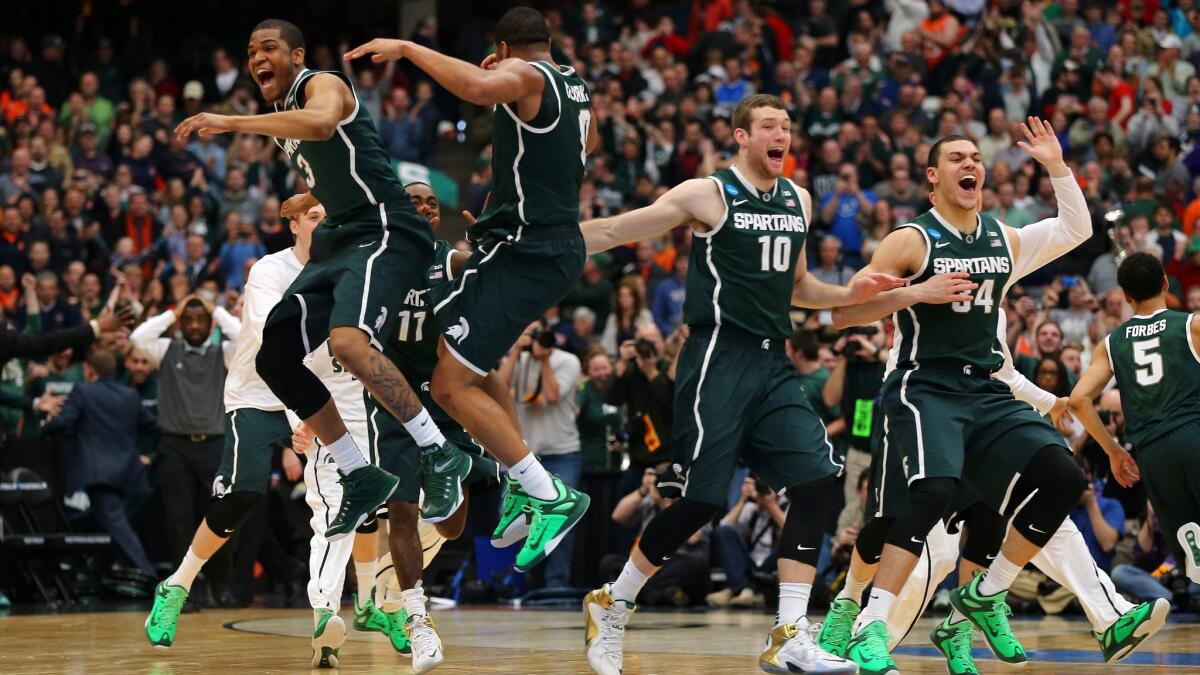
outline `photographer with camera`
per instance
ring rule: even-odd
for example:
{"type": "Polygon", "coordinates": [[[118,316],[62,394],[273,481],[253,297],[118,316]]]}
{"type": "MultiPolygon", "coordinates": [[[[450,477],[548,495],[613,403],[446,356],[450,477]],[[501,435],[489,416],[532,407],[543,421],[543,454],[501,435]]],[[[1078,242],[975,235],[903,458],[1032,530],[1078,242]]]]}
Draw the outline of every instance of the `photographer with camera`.
{"type": "Polygon", "coordinates": [[[847,449],[845,461],[844,492],[846,505],[857,502],[858,476],[869,468],[871,458],[870,451],[871,436],[881,417],[877,412],[878,398],[889,353],[888,338],[881,321],[846,329],[835,343],[836,364],[824,388],[823,396],[826,406],[839,405],[846,428],[847,449]]]}
{"type": "MultiPolygon", "coordinates": [[[[1128,519],[1133,520],[1141,519],[1145,514],[1146,495],[1143,483],[1139,481],[1128,488],[1122,486],[1116,481],[1110,479],[1110,465],[1103,449],[1090,435],[1085,435],[1086,439],[1077,454],[1085,458],[1094,471],[1097,477],[1106,480],[1102,496],[1119,500],[1128,519]]],[[[1107,430],[1122,446],[1134,451],[1125,440],[1125,418],[1121,402],[1121,392],[1115,388],[1102,394],[1096,406],[1098,415],[1107,430]]]]}
{"type": "Polygon", "coordinates": [[[673,412],[674,376],[672,364],[664,358],[664,344],[662,335],[654,322],[638,325],[634,339],[620,344],[615,380],[605,395],[605,403],[625,407],[627,424],[623,432],[626,437],[630,462],[622,477],[619,492],[628,492],[639,484],[644,469],[670,460],[671,456],[669,445],[672,431],[673,412]]]}
{"type": "MultiPolygon", "coordinates": [[[[511,388],[516,402],[521,429],[530,448],[547,470],[559,476],[568,487],[577,488],[581,479],[582,461],[579,431],[576,425],[577,403],[576,394],[581,376],[581,366],[578,357],[555,347],[555,335],[542,320],[531,324],[519,338],[507,357],[502,360],[499,370],[501,381],[511,388]]],[[[574,534],[568,534],[546,561],[544,585],[548,588],[570,587],[571,565],[574,544],[574,534]]]]}
{"type": "Polygon", "coordinates": [[[756,571],[770,572],[774,569],[777,555],[776,538],[786,519],[786,506],[780,504],[780,496],[759,479],[749,475],[743,482],[739,498],[713,531],[714,564],[725,571],[727,588],[709,594],[706,598],[708,605],[716,607],[763,607],[764,597],[751,587],[751,574],[756,571]]]}

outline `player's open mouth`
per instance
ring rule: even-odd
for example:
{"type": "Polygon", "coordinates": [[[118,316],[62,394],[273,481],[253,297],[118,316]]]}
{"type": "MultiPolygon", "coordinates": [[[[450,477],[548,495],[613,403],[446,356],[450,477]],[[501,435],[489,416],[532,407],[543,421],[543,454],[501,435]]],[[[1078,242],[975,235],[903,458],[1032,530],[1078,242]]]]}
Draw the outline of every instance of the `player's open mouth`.
{"type": "Polygon", "coordinates": [[[265,69],[260,69],[256,74],[260,87],[266,88],[274,81],[274,75],[272,71],[265,69]]]}
{"type": "Polygon", "coordinates": [[[973,175],[968,175],[961,178],[958,183],[959,187],[963,190],[974,195],[977,185],[977,177],[973,175]]]}
{"type": "Polygon", "coordinates": [[[771,148],[767,150],[767,155],[769,159],[776,161],[782,161],[785,154],[785,150],[781,147],[777,148],[771,148]]]}

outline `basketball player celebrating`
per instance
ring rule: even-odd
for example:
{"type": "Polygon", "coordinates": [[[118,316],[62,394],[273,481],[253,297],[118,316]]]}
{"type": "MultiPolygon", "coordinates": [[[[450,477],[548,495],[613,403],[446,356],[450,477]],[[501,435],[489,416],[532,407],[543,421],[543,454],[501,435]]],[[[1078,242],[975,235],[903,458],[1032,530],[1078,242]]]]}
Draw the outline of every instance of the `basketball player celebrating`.
{"type": "MultiPolygon", "coordinates": [[[[960,582],[965,583],[985,568],[1001,549],[1008,519],[1016,505],[1011,494],[995,491],[979,495],[963,488],[951,513],[944,520],[955,533],[951,535],[941,521],[931,530],[916,566],[898,595],[888,619],[889,649],[900,643],[912,629],[943,579],[952,571],[960,557],[960,533],[966,527],[966,545],[961,547],[960,582]]],[[[1108,575],[1097,567],[1075,524],[1068,517],[1031,562],[1077,597],[1091,622],[1106,662],[1121,661],[1164,625],[1170,605],[1164,600],[1134,606],[1117,593],[1108,575]]],[[[868,494],[871,520],[858,535],[844,588],[832,602],[817,641],[820,646],[835,655],[844,656],[864,591],[872,580],[890,523],[907,504],[907,494],[895,494],[906,485],[901,481],[890,481],[887,494],[877,491],[882,475],[904,473],[899,453],[878,453],[868,494]]],[[[997,330],[1005,362],[991,377],[1007,385],[1017,399],[1033,405],[1041,415],[1060,416],[1067,410],[1067,401],[1039,388],[1016,371],[1004,340],[1007,323],[1002,309],[997,330]]],[[[973,630],[969,622],[945,620],[929,636],[946,658],[951,675],[977,674],[971,649],[973,630]]],[[[982,468],[1004,473],[1003,465],[982,468]]]]}
{"type": "Polygon", "coordinates": [[[684,311],[691,333],[679,357],[676,385],[674,440],[678,462],[687,472],[682,498],[653,518],[616,581],[592,592],[584,599],[587,657],[592,670],[607,675],[621,673],[624,629],[640,589],[678,547],[720,511],[739,458],[774,490],[786,489],[791,503],[779,546],[780,601],[778,619],[759,664],[767,672],[856,672],[855,664],[820,650],[811,638],[806,613],[821,537],[821,514],[832,501],[840,468],[820,419],[808,404],[798,378],[783,350],[791,331],[790,306],[821,308],[861,302],[904,282],[884,274],[865,275],[849,288],[825,284],[806,273],[804,249],[812,197],[781,174],[790,142],[790,120],[784,102],[775,96],[753,95],[738,103],[732,119],[739,151],[735,164],[711,177],[684,181],[647,207],[611,218],[589,221],[582,226],[589,252],[657,236],[684,223],[693,227],[694,241],[684,311]]]}
{"type": "Polygon", "coordinates": [[[346,53],[349,60],[371,54],[373,61],[407,59],[455,95],[476,105],[494,105],[493,161],[495,181],[488,204],[470,231],[478,246],[455,284],[434,291],[434,310],[442,331],[439,358],[431,385],[433,398],[510,471],[501,519],[493,535],[493,543],[501,547],[525,538],[514,567],[523,572],[545,559],[583,515],[590,499],[547,472],[530,452],[516,422],[510,393],[502,405],[489,393],[486,376],[528,326],[563,298],[581,275],[585,254],[578,223],[578,198],[586,157],[599,141],[587,86],[572,68],[555,65],[551,57],[549,27],[541,13],[524,6],[507,11],[495,27],[496,52],[478,67],[404,40],[375,39],[346,53]]]}
{"type": "MultiPolygon", "coordinates": [[[[283,405],[259,377],[253,364],[260,345],[265,318],[307,261],[313,230],[324,216],[324,210],[318,205],[290,223],[297,242],[293,247],[264,257],[252,266],[248,276],[243,299],[242,325],[226,377],[224,395],[226,432],[223,456],[213,487],[215,500],[197,529],[190,547],[176,571],[157,585],[152,609],[145,623],[145,631],[150,642],[157,647],[168,648],[173,644],[178,617],[194,579],[202,567],[253,512],[269,484],[273,450],[288,444],[292,432],[283,405]]],[[[161,332],[164,328],[147,325],[148,330],[161,332]]]]}
{"type": "Polygon", "coordinates": [[[1071,393],[1071,406],[1086,428],[1110,457],[1125,452],[1100,421],[1092,402],[1114,375],[1121,395],[1127,438],[1136,451],[1136,462],[1150,500],[1166,532],[1176,535],[1172,547],[1177,559],[1184,561],[1186,574],[1192,582],[1200,583],[1200,464],[1197,460],[1197,440],[1200,436],[1200,319],[1195,315],[1167,309],[1167,280],[1160,260],[1148,253],[1134,253],[1124,260],[1118,270],[1118,282],[1136,315],[1112,331],[1095,349],[1092,362],[1071,393]]]}
{"type": "Polygon", "coordinates": [[[980,630],[998,659],[1012,664],[1028,660],[1007,621],[1005,594],[1018,572],[1056,532],[1087,483],[1057,434],[1029,406],[1016,400],[1009,388],[989,377],[1004,362],[997,335],[998,308],[1011,284],[1089,238],[1092,224],[1082,192],[1062,158],[1062,149],[1048,124],[1030,117],[1021,147],[1046,168],[1053,182],[1060,214],[1016,231],[979,212],[979,193],[985,178],[978,147],[965,137],[941,138],[930,150],[926,175],[932,185],[935,207],[887,236],[861,275],[884,272],[919,282],[942,272],[965,272],[976,287],[973,298],[938,306],[913,299],[920,283],[882,295],[867,306],[848,309],[856,324],[896,313],[897,339],[883,387],[886,451],[901,454],[903,479],[890,472],[880,486],[886,494],[889,481],[905,480],[910,503],[889,528],[870,600],[857,619],[847,653],[868,675],[897,671],[888,651],[887,621],[893,601],[911,572],[927,536],[954,500],[961,479],[978,494],[1007,491],[1018,506],[1002,550],[985,573],[951,594],[955,620],[965,618],[980,630]]]}
{"type": "Polygon", "coordinates": [[[254,28],[248,47],[249,72],[263,95],[279,112],[250,116],[224,116],[204,112],[186,119],[175,129],[178,138],[235,131],[273,136],[311,190],[286,201],[281,210],[285,217],[305,212],[318,202],[326,208],[327,220],[314,232],[311,259],[267,319],[255,365],[265,384],[321,438],[343,473],[343,500],[326,534],[333,541],[351,533],[398,488],[400,479],[368,463],[348,432],[326,387],[303,363],[304,357],[328,338],[335,357],[400,421],[421,447],[440,454],[446,487],[433,491],[425,512],[430,521],[450,516],[461,501],[461,483],[470,463],[445,439],[395,365],[381,353],[383,340],[397,328],[393,299],[421,288],[423,275],[432,260],[433,243],[429,228],[416,214],[391,166],[378,133],[343,72],[315,72],[304,67],[304,40],[298,28],[289,22],[270,18],[254,28]]]}

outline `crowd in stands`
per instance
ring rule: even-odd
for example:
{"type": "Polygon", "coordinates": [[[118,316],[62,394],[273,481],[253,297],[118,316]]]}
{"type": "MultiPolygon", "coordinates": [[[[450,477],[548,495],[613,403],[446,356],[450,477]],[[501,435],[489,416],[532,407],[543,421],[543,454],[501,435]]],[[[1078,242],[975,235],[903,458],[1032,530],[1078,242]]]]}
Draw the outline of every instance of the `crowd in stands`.
{"type": "MultiPolygon", "coordinates": [[[[1020,372],[1059,396],[1067,393],[1108,331],[1131,314],[1115,279],[1122,252],[1150,251],[1167,265],[1172,306],[1200,312],[1200,6],[1191,0],[847,0],[627,1],[542,6],[552,29],[554,57],[588,81],[602,145],[590,158],[580,198],[581,219],[603,217],[649,204],[671,186],[731,165],[737,151],[729,116],[737,101],[755,92],[777,94],[792,108],[786,177],[813,193],[806,264],[824,282],[844,283],[867,262],[888,232],[931,207],[924,172],[931,142],[954,133],[976,140],[988,169],[982,196],[985,213],[1015,228],[1056,215],[1049,176],[1016,146],[1020,123],[1033,114],[1050,121],[1089,204],[1095,235],[1078,249],[1020,281],[1005,299],[1009,344],[1020,372]]],[[[249,115],[266,110],[235,49],[214,45],[209,65],[178,72],[163,58],[128,59],[119,35],[23,35],[0,30],[0,309],[10,329],[34,334],[85,323],[108,304],[128,303],[143,322],[193,296],[236,317],[247,269],[257,258],[292,244],[279,202],[305,187],[272,140],[240,133],[180,142],[171,131],[184,116],[203,110],[249,115]]],[[[544,463],[593,495],[589,518],[545,567],[547,586],[595,586],[607,572],[606,554],[623,560],[638,531],[666,504],[655,483],[671,453],[673,363],[688,330],[682,323],[691,232],[680,227],[661,238],[590,257],[577,287],[518,343],[500,370],[516,394],[525,432],[544,463]]],[[[846,335],[833,330],[828,313],[798,309],[790,352],[811,399],[848,463],[843,512],[830,520],[821,577],[835,586],[861,523],[872,426],[858,411],[875,397],[892,330],[889,321],[846,335]]],[[[309,45],[308,66],[348,73],[394,160],[436,166],[461,180],[463,207],[478,214],[491,186],[490,145],[472,145],[473,166],[448,166],[442,159],[460,127],[487,128],[487,111],[458,105],[404,64],[340,63],[342,43],[309,45]]],[[[646,597],[667,604],[762,605],[786,501],[743,471],[730,486],[729,511],[681,551],[646,597]]],[[[1098,561],[1130,595],[1188,601],[1144,492],[1108,481],[1106,461],[1077,423],[1059,429],[1094,479],[1073,516],[1098,561]]],[[[58,404],[84,376],[81,354],[62,354],[43,363],[14,359],[0,368],[0,389],[58,404]]],[[[158,432],[147,427],[137,442],[153,494],[123,496],[153,564],[173,563],[170,546],[157,546],[160,501],[173,490],[157,472],[158,432]]],[[[478,64],[492,42],[482,23],[467,20],[454,36],[431,19],[421,22],[411,38],[478,64]]],[[[304,547],[303,516],[292,533],[274,516],[262,524],[279,545],[268,576],[290,588],[304,547]]],[[[139,392],[148,410],[156,405],[154,361],[122,342],[114,378],[139,392]]],[[[49,412],[3,408],[0,423],[7,441],[36,438],[49,412]]],[[[279,466],[280,509],[304,508],[294,495],[295,473],[279,466]]],[[[1117,390],[1100,399],[1101,416],[1119,436],[1123,427],[1117,390]]]]}

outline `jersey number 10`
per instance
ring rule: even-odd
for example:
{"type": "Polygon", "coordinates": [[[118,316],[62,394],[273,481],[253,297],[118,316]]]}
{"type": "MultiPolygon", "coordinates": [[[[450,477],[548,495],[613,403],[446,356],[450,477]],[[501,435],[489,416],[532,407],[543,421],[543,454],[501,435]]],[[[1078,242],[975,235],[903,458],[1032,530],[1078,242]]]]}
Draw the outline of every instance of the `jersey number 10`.
{"type": "Polygon", "coordinates": [[[788,237],[772,237],[767,234],[756,239],[762,246],[761,257],[761,270],[765,272],[770,271],[787,272],[792,258],[791,253],[792,240],[788,237]]]}

